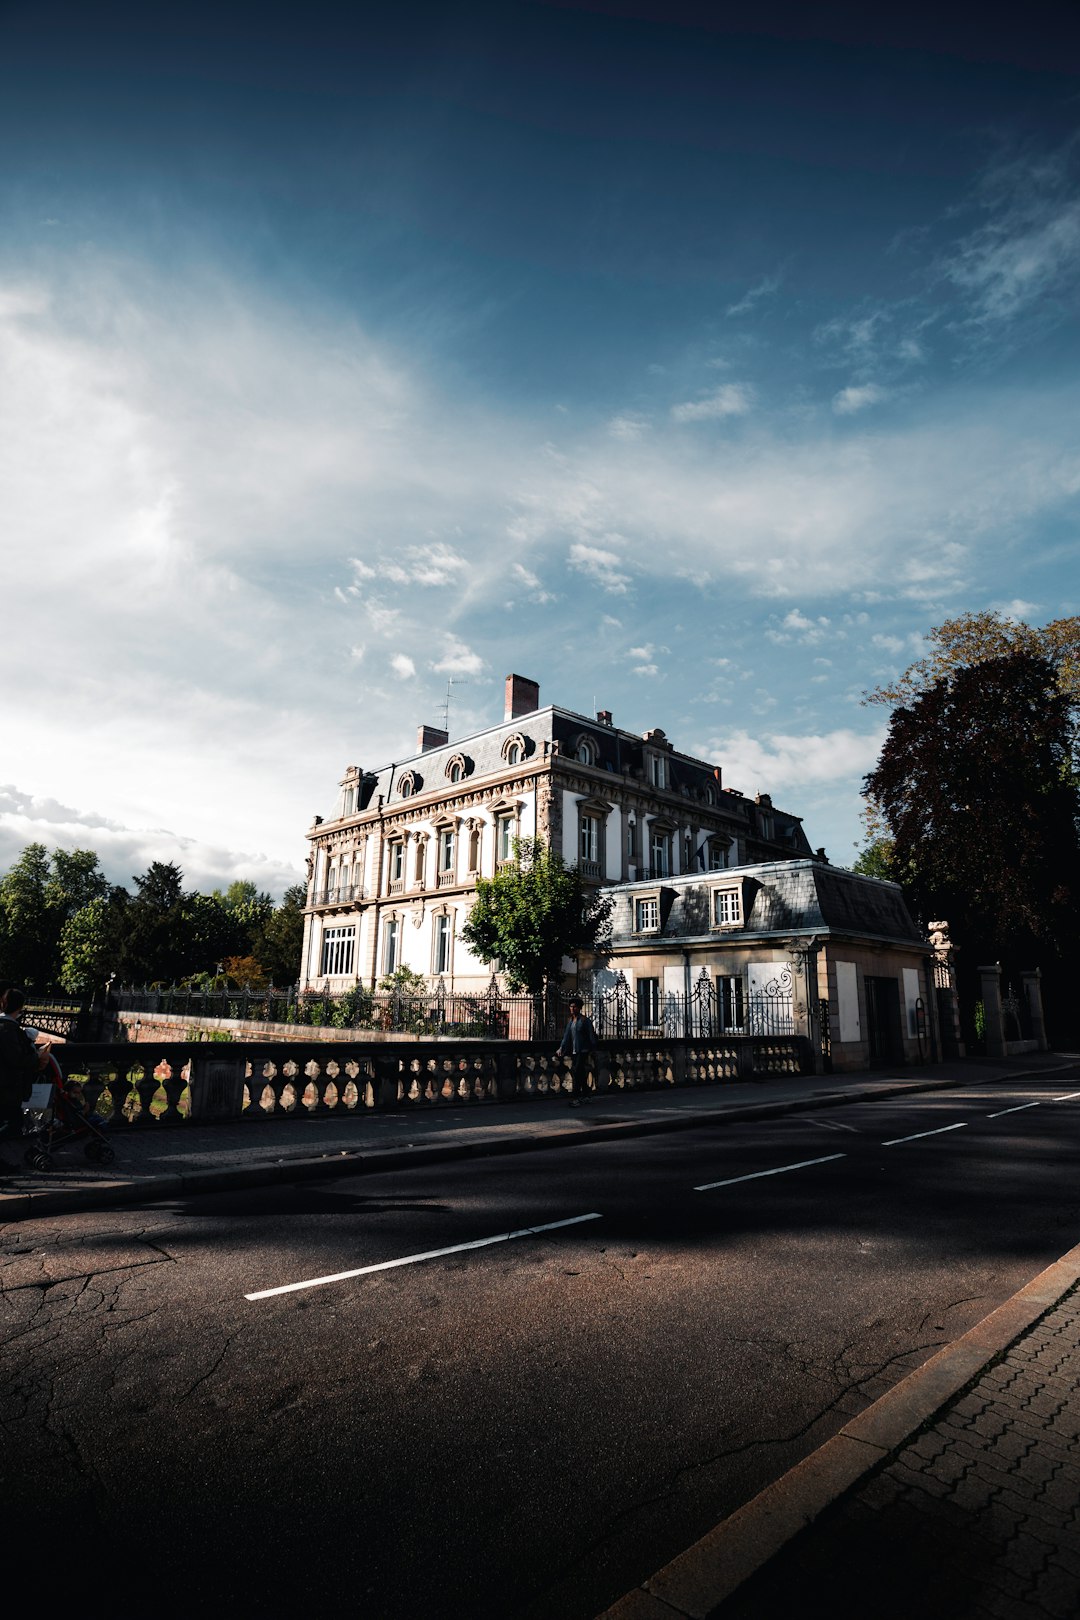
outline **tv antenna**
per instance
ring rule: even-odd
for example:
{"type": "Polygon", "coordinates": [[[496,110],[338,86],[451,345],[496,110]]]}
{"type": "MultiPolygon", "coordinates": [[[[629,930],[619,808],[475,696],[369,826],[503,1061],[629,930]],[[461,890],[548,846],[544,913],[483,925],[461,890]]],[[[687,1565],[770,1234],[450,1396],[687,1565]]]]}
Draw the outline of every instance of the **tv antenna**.
{"type": "Polygon", "coordinates": [[[443,724],[442,729],[449,735],[449,714],[453,684],[469,684],[463,678],[448,676],[446,695],[441,707],[443,724]]]}

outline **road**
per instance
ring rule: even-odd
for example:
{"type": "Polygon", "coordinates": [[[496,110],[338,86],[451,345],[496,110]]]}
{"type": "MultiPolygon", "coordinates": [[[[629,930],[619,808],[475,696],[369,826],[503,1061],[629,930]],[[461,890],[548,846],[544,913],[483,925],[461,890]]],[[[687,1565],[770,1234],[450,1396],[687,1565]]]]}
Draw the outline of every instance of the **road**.
{"type": "Polygon", "coordinates": [[[596,1146],[481,1160],[7,1226],[0,1234],[2,1502],[18,1544],[52,1545],[47,1527],[65,1526],[63,1554],[49,1560],[48,1590],[92,1613],[127,1602],[168,1617],[205,1602],[255,1616],[344,1602],[371,1619],[587,1620],[799,1459],[942,1344],[961,1334],[1080,1238],[1080,1067],[1044,1076],[596,1146]]]}

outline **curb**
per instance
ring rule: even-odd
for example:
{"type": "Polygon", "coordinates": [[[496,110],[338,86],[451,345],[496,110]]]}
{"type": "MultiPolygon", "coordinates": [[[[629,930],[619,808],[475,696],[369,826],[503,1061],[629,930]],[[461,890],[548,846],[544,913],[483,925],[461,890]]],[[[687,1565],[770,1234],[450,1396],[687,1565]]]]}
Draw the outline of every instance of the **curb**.
{"type": "Polygon", "coordinates": [[[596,1620],[710,1620],[733,1593],[833,1505],[893,1458],[954,1399],[1054,1307],[1080,1280],[1080,1248],[1078,1244],[955,1342],[934,1355],[792,1469],[706,1533],[704,1537],[598,1616],[596,1620]]]}
{"type": "MultiPolygon", "coordinates": [[[[251,1188],[338,1175],[345,1169],[354,1174],[403,1169],[472,1157],[481,1158],[669,1133],[729,1123],[740,1123],[803,1112],[807,1107],[828,1108],[956,1087],[967,1083],[967,1077],[950,1077],[919,1081],[902,1081],[874,1090],[857,1089],[816,1092],[797,1099],[726,1106],[689,1116],[550,1130],[543,1134],[480,1142],[443,1142],[424,1147],[388,1148],[365,1153],[346,1148],[262,1165],[189,1171],[125,1181],[98,1182],[82,1187],[0,1194],[0,1224],[39,1216],[154,1202],[180,1196],[251,1188]]],[[[994,1076],[993,1080],[1016,1080],[1075,1066],[1075,1059],[1066,1063],[994,1076]]]]}

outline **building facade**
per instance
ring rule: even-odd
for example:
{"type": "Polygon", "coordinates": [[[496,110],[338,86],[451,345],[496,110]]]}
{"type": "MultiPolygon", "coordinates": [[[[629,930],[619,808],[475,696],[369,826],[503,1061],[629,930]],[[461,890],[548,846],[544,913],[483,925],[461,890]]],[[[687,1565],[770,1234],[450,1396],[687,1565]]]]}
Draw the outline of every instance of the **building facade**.
{"type": "Polygon", "coordinates": [[[811,855],[800,818],[775,807],[765,793],[752,798],[723,785],[720,767],[678,751],[660,728],[637,734],[617,728],[608,710],[587,718],[556,706],[540,707],[538,683],[515,674],[506,678],[503,722],[453,742],[445,731],[421,725],[414,755],[371,772],[352,765],[345,771],[333,815],[318,819],[307,834],[311,844],[302,974],[303,987],[343,991],[358,983],[371,986],[402,965],[463,992],[486,987],[492,966],[474,959],[458,936],[481,876],[490,877],[512,857],[515,837],[540,837],[595,884],[665,884],[674,879],[811,855]]]}
{"type": "Polygon", "coordinates": [[[897,885],[832,867],[821,856],[776,862],[751,862],[734,868],[616,884],[611,947],[600,961],[578,964],[582,979],[592,976],[598,995],[623,995],[637,1033],[800,1035],[837,1071],[930,1060],[940,1055],[934,949],[918,933],[897,885]]]}

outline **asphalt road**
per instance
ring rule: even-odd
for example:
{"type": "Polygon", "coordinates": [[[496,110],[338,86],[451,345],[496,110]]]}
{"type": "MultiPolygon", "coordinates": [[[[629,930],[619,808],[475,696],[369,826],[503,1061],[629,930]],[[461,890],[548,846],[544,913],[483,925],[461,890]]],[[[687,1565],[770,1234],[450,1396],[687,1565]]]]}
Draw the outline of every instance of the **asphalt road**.
{"type": "Polygon", "coordinates": [[[7,1226],[1,1233],[0,1495],[6,1544],[48,1551],[48,1593],[92,1614],[135,1603],[167,1618],[206,1604],[260,1617],[328,1603],[377,1619],[587,1620],[817,1445],[939,1346],[962,1333],[1080,1238],[1080,1069],[1048,1076],[604,1145],[470,1162],[7,1226]]]}

